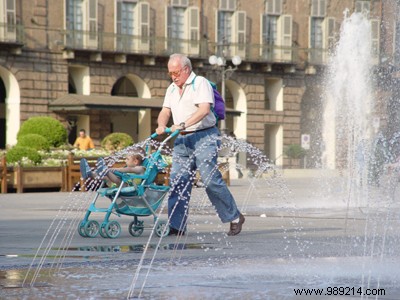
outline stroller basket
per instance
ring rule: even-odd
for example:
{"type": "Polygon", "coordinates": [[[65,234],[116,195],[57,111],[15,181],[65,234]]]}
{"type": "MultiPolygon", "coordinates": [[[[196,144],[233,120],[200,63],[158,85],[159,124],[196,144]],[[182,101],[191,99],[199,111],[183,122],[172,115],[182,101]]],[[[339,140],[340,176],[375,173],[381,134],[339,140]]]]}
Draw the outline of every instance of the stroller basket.
{"type": "Polygon", "coordinates": [[[126,196],[126,195],[119,197],[116,201],[116,211],[121,214],[141,216],[148,216],[152,214],[152,210],[155,211],[159,206],[166,195],[170,187],[164,186],[149,186],[144,191],[143,195],[138,195],[126,196]]]}

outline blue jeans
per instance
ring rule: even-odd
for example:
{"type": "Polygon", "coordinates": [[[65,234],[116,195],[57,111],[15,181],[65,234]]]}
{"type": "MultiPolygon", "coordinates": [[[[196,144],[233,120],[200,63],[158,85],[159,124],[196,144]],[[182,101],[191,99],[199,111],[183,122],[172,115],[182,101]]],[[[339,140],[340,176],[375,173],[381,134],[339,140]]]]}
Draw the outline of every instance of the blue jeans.
{"type": "Polygon", "coordinates": [[[174,143],[172,168],[170,177],[171,187],[171,192],[168,201],[168,212],[170,219],[170,227],[183,231],[185,231],[187,222],[189,204],[193,183],[197,169],[199,170],[202,180],[206,187],[206,192],[211,202],[215,208],[221,221],[224,223],[230,222],[239,217],[240,213],[233,197],[226,185],[218,168],[217,163],[218,149],[220,145],[219,131],[215,126],[209,129],[184,135],[178,135],[174,143]]]}

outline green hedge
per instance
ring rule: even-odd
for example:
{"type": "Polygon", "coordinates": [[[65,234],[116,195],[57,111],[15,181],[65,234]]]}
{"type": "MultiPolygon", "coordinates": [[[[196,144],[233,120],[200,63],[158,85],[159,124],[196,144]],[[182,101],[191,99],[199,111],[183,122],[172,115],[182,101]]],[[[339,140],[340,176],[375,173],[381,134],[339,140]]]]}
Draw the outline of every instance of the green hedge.
{"type": "Polygon", "coordinates": [[[37,164],[41,163],[42,159],[41,155],[37,152],[37,150],[27,147],[17,146],[15,146],[6,152],[6,159],[8,163],[17,163],[17,162],[21,163],[23,162],[23,158],[27,158],[35,164],[37,164]]]}
{"type": "Polygon", "coordinates": [[[36,150],[42,150],[49,151],[50,149],[50,144],[48,140],[44,137],[42,135],[31,133],[33,134],[28,134],[24,135],[19,138],[17,146],[32,148],[36,150]]]}
{"type": "Polygon", "coordinates": [[[101,146],[105,149],[109,151],[114,151],[121,150],[131,145],[133,145],[133,140],[131,136],[125,133],[111,133],[104,138],[101,143],[101,146]]]}
{"type": "Polygon", "coordinates": [[[38,117],[34,117],[30,118],[22,124],[20,129],[17,135],[17,140],[19,141],[21,137],[27,134],[37,134],[42,136],[46,138],[49,142],[50,146],[57,147],[66,144],[67,140],[67,131],[64,127],[61,122],[53,118],[44,116],[40,116],[38,117]]]}

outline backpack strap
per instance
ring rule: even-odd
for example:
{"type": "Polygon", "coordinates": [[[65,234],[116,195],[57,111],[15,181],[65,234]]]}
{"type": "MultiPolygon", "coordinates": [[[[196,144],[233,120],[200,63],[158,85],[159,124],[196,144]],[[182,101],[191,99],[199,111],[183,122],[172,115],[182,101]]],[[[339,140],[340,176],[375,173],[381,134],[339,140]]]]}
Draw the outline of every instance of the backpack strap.
{"type": "MultiPolygon", "coordinates": [[[[214,109],[215,103],[215,102],[213,106],[212,104],[210,108],[214,115],[216,119],[216,125],[218,124],[219,118],[217,114],[214,109]]],[[[214,89],[215,91],[217,87],[216,84],[210,81],[206,78],[204,78],[208,81],[212,88],[214,94],[214,89]]],[[[196,77],[197,79],[197,74],[192,81],[192,84],[191,84],[194,91],[195,91],[195,87],[194,85],[196,77]]],[[[215,101],[215,98],[214,96],[214,102],[215,101]]]]}

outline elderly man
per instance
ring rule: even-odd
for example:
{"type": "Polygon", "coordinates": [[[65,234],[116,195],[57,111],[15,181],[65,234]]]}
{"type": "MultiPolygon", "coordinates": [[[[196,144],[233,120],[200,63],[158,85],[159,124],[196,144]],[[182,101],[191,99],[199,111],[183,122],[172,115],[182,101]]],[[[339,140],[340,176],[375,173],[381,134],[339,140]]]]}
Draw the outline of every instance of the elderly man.
{"type": "Polygon", "coordinates": [[[168,200],[168,212],[170,219],[170,235],[184,235],[186,230],[189,203],[193,182],[194,175],[197,169],[199,170],[202,180],[206,187],[206,192],[223,223],[230,222],[230,229],[228,235],[232,236],[240,233],[245,219],[238,209],[234,199],[222,178],[222,176],[217,167],[217,156],[220,143],[220,134],[216,124],[216,119],[211,109],[214,103],[214,97],[212,87],[206,78],[196,75],[192,70],[191,60],[182,54],[172,54],[168,63],[168,73],[172,80],[171,85],[167,89],[162,109],[158,117],[158,123],[157,134],[163,134],[172,114],[173,121],[172,132],[179,129],[180,133],[176,139],[174,144],[172,170],[170,180],[172,186],[170,196],[168,200]]]}

